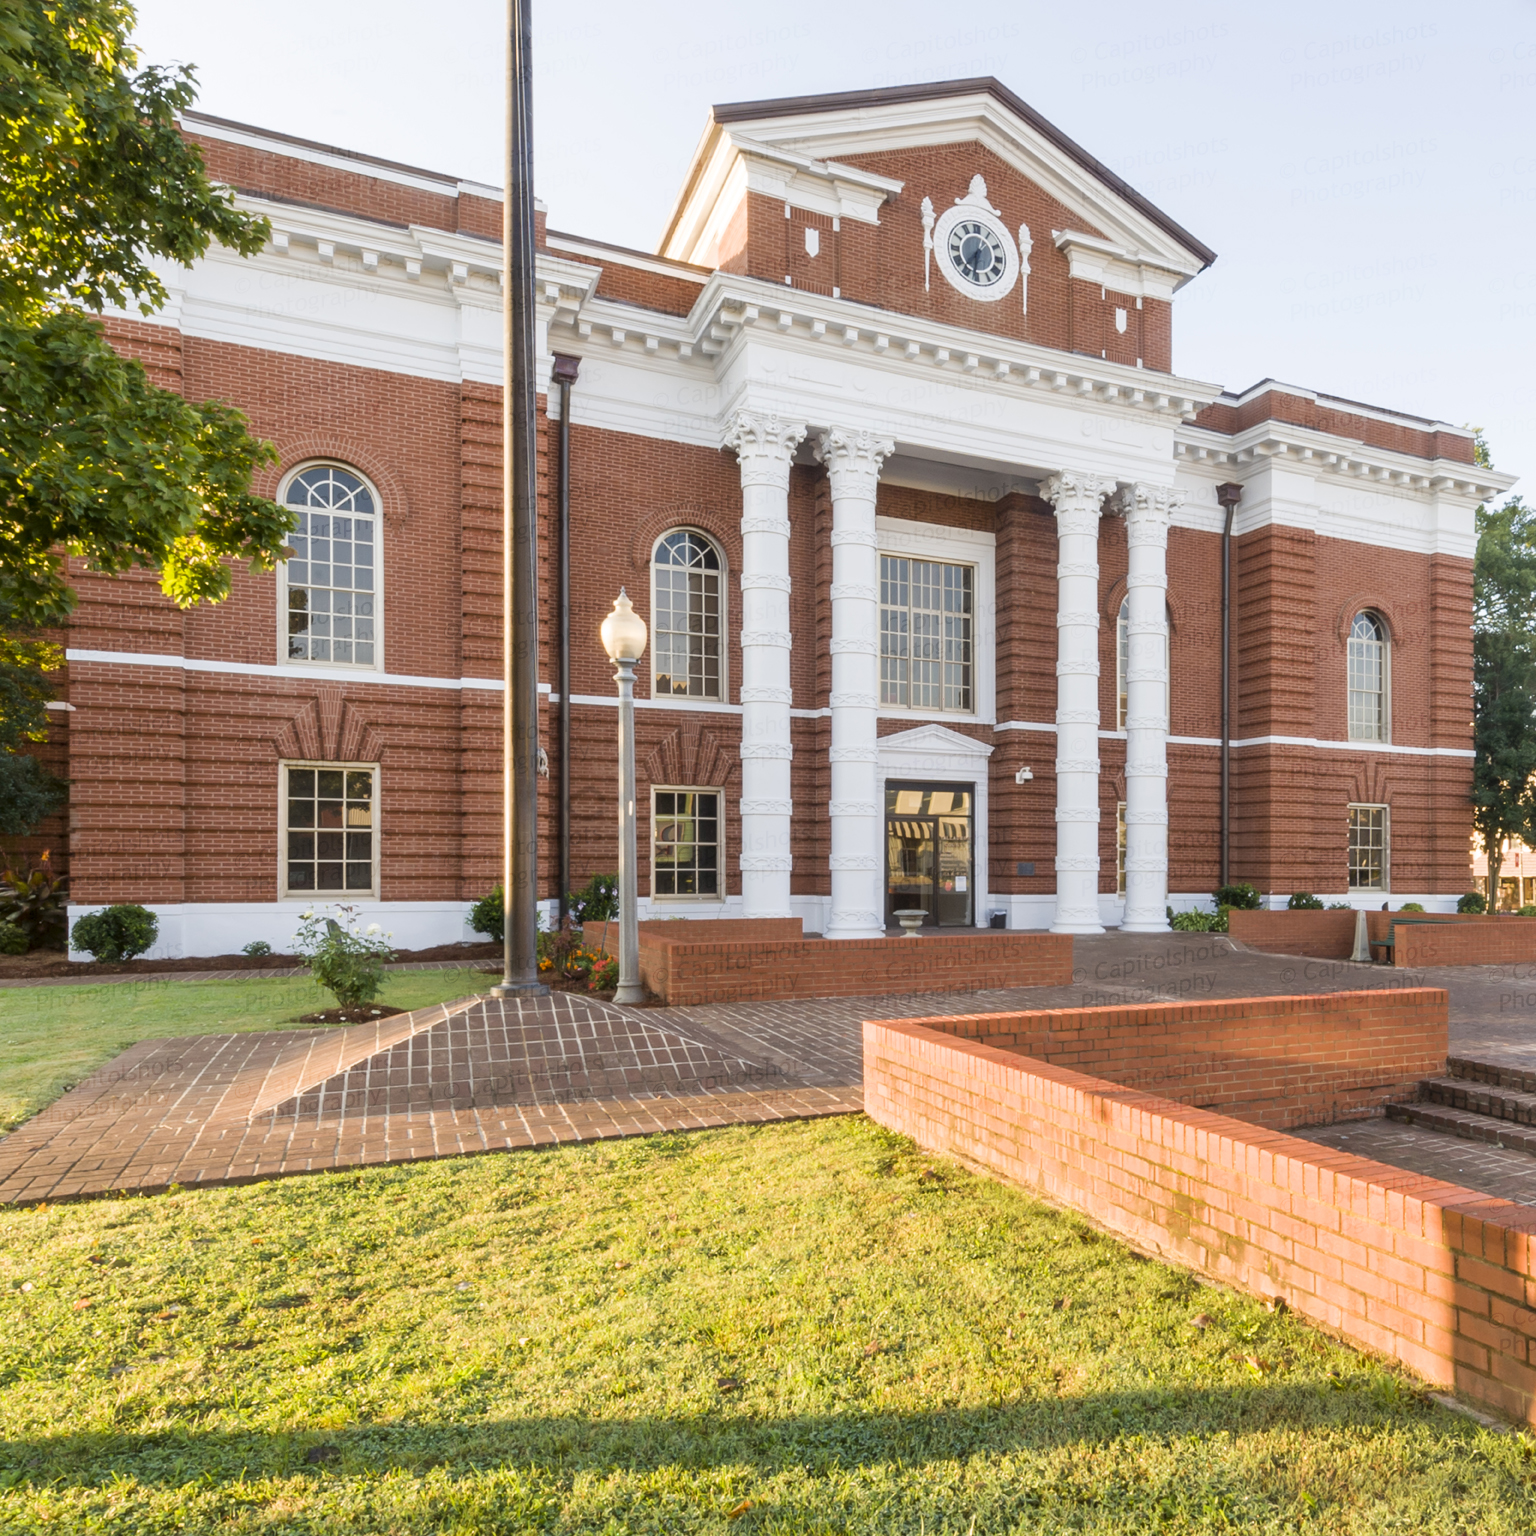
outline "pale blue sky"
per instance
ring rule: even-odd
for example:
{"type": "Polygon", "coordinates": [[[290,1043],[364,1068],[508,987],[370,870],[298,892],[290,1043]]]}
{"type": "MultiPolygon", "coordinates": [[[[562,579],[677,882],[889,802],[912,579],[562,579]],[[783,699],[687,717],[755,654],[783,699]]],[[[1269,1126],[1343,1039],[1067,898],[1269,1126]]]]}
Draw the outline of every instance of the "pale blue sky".
{"type": "MultiPolygon", "coordinates": [[[[972,12],[906,0],[824,0],[806,7],[683,0],[668,5],[534,0],[538,187],[554,226],[652,250],[711,103],[993,73],[1219,253],[1217,264],[1185,289],[1175,305],[1175,367],[1192,376],[1241,389],[1265,375],[1386,407],[1485,427],[1499,469],[1536,476],[1536,2],[1482,0],[1456,7],[1418,3],[1191,4],[1163,20],[1120,0],[1078,5],[1019,3],[972,12]]],[[[501,182],[503,6],[489,0],[425,7],[396,0],[263,0],[255,7],[197,0],[140,0],[139,39],[146,61],[197,63],[205,111],[472,178],[501,182]]]]}

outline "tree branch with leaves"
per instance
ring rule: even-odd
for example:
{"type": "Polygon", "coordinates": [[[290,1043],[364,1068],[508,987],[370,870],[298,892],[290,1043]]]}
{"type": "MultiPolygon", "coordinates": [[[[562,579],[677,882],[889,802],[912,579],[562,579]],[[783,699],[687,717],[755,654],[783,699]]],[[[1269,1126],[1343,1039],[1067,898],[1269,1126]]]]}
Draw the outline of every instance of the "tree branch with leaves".
{"type": "MultiPolygon", "coordinates": [[[[114,352],[96,315],[110,308],[152,315],[168,297],[157,262],[188,266],[215,244],[248,256],[263,248],[268,225],[237,208],[232,192],[210,181],[199,149],[182,135],[176,118],[195,98],[193,70],[141,68],[130,42],[133,8],[116,0],[0,0],[0,425],[0,630],[9,637],[0,665],[0,758],[15,755],[40,729],[23,697],[42,685],[43,628],[65,623],[75,603],[66,560],[107,575],[142,567],[158,571],[163,592],[182,608],[228,596],[234,559],[271,570],[283,557],[294,514],[250,490],[253,473],[276,458],[270,445],[251,437],[240,413],[219,402],[196,403],[152,384],[140,363],[114,352]],[[32,680],[8,687],[17,667],[32,680]]],[[[34,821],[38,801],[21,793],[28,771],[0,765],[0,828],[34,821]]]]}

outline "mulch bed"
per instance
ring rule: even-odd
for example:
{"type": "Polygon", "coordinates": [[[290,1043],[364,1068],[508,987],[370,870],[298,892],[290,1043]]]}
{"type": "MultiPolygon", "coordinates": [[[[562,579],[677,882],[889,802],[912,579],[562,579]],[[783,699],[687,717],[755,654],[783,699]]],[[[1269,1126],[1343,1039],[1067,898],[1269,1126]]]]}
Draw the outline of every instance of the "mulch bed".
{"type": "MultiPolygon", "coordinates": [[[[127,962],[70,961],[62,950],[41,950],[22,956],[0,956],[0,979],[24,979],[59,976],[82,980],[91,976],[154,972],[185,972],[219,970],[242,970],[261,971],[291,969],[303,963],[292,955],[248,956],[241,954],[157,960],[139,959],[127,962]]],[[[501,955],[502,947],[492,942],[438,946],[416,951],[399,950],[394,953],[396,962],[481,961],[501,955]]]]}
{"type": "Polygon", "coordinates": [[[296,1022],[329,1025],[366,1023],[397,1015],[408,1010],[387,1006],[369,1007],[340,1008],[299,1016],[296,1022]]]}

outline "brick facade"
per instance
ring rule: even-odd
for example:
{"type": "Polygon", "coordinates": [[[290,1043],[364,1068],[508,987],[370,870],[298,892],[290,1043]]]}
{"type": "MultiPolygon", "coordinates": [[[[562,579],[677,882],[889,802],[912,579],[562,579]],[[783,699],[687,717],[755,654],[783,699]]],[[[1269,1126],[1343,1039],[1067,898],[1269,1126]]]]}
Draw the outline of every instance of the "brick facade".
{"type": "MultiPolygon", "coordinates": [[[[175,324],[111,319],[110,335],[164,386],[237,405],[280,455],[258,488],[272,495],[292,469],[317,458],[353,467],[379,492],[383,660],[378,672],[285,665],[280,633],[281,578],[238,569],[226,604],[179,613],[144,573],[106,580],[78,570],[66,694],[76,709],[48,749],[72,779],[69,815],[34,838],[67,858],[77,905],[132,899],[176,909],[223,905],[285,942],[293,906],[278,900],[279,768],[283,760],[378,763],[380,774],[380,903],[411,906],[401,944],[462,936],[462,906],[495,883],[500,855],[501,390],[465,337],[494,320],[482,267],[499,229],[499,203],[453,179],[201,119],[189,123],[214,172],[294,236],[233,277],[214,259],[193,272],[175,324]],[[331,255],[306,242],[332,213],[347,219],[331,255]],[[423,244],[413,272],[397,248],[412,225],[441,233],[423,244]],[[378,231],[373,266],[357,220],[378,231]]],[[[967,431],[1006,418],[1063,433],[1059,447],[1019,449],[1008,479],[957,456],[945,489],[902,444],[880,475],[876,516],[993,569],[993,600],[975,615],[975,680],[991,675],[995,707],[947,716],[888,709],[877,722],[881,753],[930,721],[991,757],[967,775],[986,796],[987,887],[974,892],[977,921],[1000,908],[1011,926],[1046,927],[1056,882],[1057,530],[1052,507],[1029,488],[1089,442],[1122,482],[1147,476],[1181,431],[1204,444],[1271,420],[1422,458],[1426,484],[1471,441],[1438,425],[1272,388],[1175,410],[1191,386],[1171,377],[1171,303],[1073,279],[1052,228],[1119,240],[983,143],[908,144],[839,159],[900,184],[873,221],[825,215],[750,191],[720,236],[719,269],[757,282],[756,310],[710,311],[711,271],[562,234],[547,237],[546,350],[580,356],[570,427],[572,879],[616,866],[614,687],[595,633],[621,584],[651,620],[651,550],[667,530],[690,526],[714,541],[724,562],[723,696],[698,706],[653,699],[650,656],[636,676],[641,892],[650,891],[649,789],[659,783],[721,792],[724,916],[741,900],[743,487],[736,455],[719,447],[728,386],[687,373],[755,337],[800,331],[805,317],[767,309],[767,283],[859,318],[809,361],[761,366],[797,389],[850,364],[898,368],[898,352],[944,374],[883,384],[895,410],[954,410],[967,431]],[[936,275],[924,287],[919,202],[957,198],[978,171],[1010,223],[1035,230],[1027,304],[975,305],[936,275]],[[1045,404],[1004,394],[1034,387],[1019,359],[979,395],[961,343],[981,324],[1038,361],[1045,404]],[[1122,423],[1073,402],[1128,399],[1124,370],[1160,376],[1122,423]],[[871,307],[891,313],[893,341],[861,327],[871,307]],[[935,326],[957,338],[950,364],[934,350],[935,326]],[[894,326],[903,316],[930,329],[909,343],[894,326]],[[1094,384],[1085,357],[1123,382],[1094,384]]],[[[1390,805],[1392,893],[1448,901],[1467,886],[1471,560],[1453,538],[1430,550],[1319,518],[1303,527],[1264,513],[1234,538],[1233,874],[1273,894],[1345,891],[1348,803],[1390,805]],[[1391,638],[1391,750],[1347,742],[1345,653],[1350,619],[1363,606],[1381,615],[1391,638]]],[[[1221,524],[1200,471],[1168,536],[1170,900],[1188,906],[1216,884],[1221,524]]],[[[834,507],[827,473],[810,450],[827,411],[807,403],[808,437],[788,473],[793,910],[817,932],[830,898],[834,507]]],[[[1099,534],[1099,892],[1114,918],[1118,805],[1126,799],[1126,735],[1116,727],[1116,624],[1129,572],[1124,518],[1105,514],[1099,534]]],[[[555,409],[540,410],[540,679],[557,680],[555,409]]],[[[540,719],[553,777],[540,783],[541,896],[555,892],[557,735],[547,690],[540,719]]],[[[956,778],[937,757],[930,778],[956,778]]]]}

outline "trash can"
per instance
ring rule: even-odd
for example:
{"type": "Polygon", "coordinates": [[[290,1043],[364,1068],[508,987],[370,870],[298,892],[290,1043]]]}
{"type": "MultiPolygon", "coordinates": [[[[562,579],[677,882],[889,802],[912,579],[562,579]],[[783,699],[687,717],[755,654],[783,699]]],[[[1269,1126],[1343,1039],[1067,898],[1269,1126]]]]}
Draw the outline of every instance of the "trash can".
{"type": "Polygon", "coordinates": [[[1006,929],[1007,923],[1007,911],[992,911],[989,916],[989,926],[993,929],[1006,929]]]}

